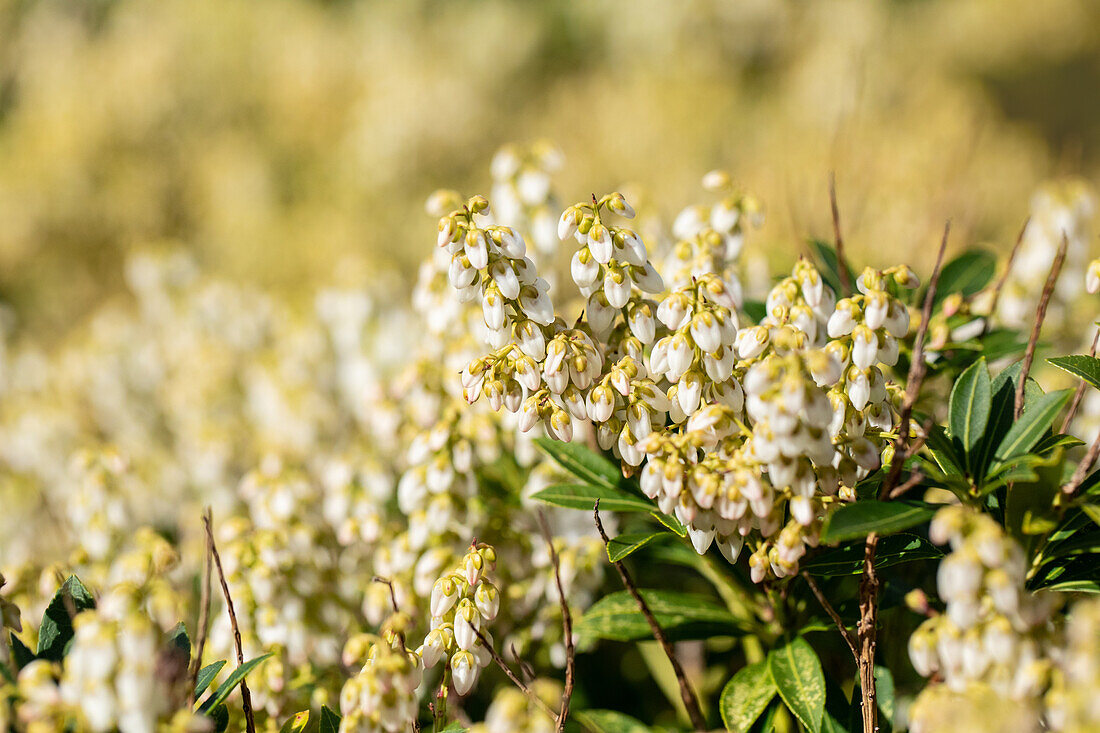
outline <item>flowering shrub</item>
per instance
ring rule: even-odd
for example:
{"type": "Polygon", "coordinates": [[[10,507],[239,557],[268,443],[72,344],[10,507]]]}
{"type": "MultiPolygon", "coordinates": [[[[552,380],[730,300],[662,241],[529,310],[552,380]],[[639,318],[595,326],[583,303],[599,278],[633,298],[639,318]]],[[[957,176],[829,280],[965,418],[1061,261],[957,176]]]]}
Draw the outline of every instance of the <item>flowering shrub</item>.
{"type": "Polygon", "coordinates": [[[541,145],[504,148],[491,163],[493,199],[441,191],[428,198],[438,235],[407,308],[355,290],[321,292],[307,317],[262,294],[210,279],[182,254],[136,256],[126,268],[135,307],[106,307],[53,353],[14,343],[4,353],[0,432],[5,496],[33,496],[4,517],[0,729],[22,731],[445,731],[656,730],[807,731],[1096,730],[1100,724],[1100,610],[1089,593],[1100,592],[1100,442],[1091,426],[1100,365],[1095,355],[1036,356],[1051,343],[1062,352],[1088,342],[1057,315],[1100,287],[1100,264],[1087,262],[1088,191],[1077,187],[1066,209],[1046,195],[1008,263],[969,248],[945,261],[946,231],[935,269],[923,278],[899,263],[852,269],[841,243],[814,242],[773,281],[749,275],[740,258],[765,209],[721,171],[703,177],[708,203],[689,206],[669,226],[619,192],[593,197],[559,211],[550,176],[563,165],[559,152],[541,145]]]}

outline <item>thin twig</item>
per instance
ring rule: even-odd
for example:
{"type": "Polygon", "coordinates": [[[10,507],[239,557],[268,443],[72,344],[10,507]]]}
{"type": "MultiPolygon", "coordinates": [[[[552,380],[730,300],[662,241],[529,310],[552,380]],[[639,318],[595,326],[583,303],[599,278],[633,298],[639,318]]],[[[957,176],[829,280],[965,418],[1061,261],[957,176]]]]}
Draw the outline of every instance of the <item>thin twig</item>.
{"type": "MultiPolygon", "coordinates": [[[[235,648],[239,666],[244,664],[243,648],[240,630],[231,596],[213,534],[212,525],[212,516],[209,512],[203,517],[209,544],[225,599],[234,637],[235,648]]],[[[242,706],[245,717],[247,733],[255,733],[255,724],[250,692],[245,680],[243,678],[240,683],[242,698],[242,706]]]]}
{"type": "Polygon", "coordinates": [[[852,292],[852,286],[850,280],[848,267],[844,254],[844,245],[841,230],[835,183],[835,173],[830,172],[829,179],[829,191],[834,238],[834,242],[838,263],[838,273],[842,290],[845,297],[852,292]]]}
{"type": "Polygon", "coordinates": [[[1077,466],[1069,481],[1062,488],[1063,493],[1067,496],[1071,496],[1075,493],[1087,476],[1089,471],[1100,455],[1100,434],[1098,434],[1089,448],[1085,456],[1077,466]]]}
{"type": "MultiPolygon", "coordinates": [[[[668,638],[635,584],[622,561],[613,561],[623,583],[635,601],[650,627],[652,634],[659,643],[670,662],[678,682],[684,706],[696,731],[706,731],[706,722],[694,692],[689,683],[681,665],[668,638]]],[[[599,513],[599,500],[597,499],[594,506],[594,517],[596,526],[605,546],[609,546],[610,540],[604,529],[599,513]]]]}
{"type": "Polygon", "coordinates": [[[526,661],[521,658],[515,646],[514,642],[512,642],[509,647],[514,661],[519,667],[526,681],[533,681],[536,676],[533,669],[526,661]]]}
{"type": "Polygon", "coordinates": [[[987,331],[996,313],[997,308],[1001,294],[1014,265],[1019,250],[1030,221],[1030,216],[1024,222],[1020,229],[1009,257],[1007,261],[1005,270],[995,285],[991,300],[989,314],[984,325],[987,331]]]}
{"type": "Polygon", "coordinates": [[[1023,410],[1026,383],[1033,360],[1043,322],[1045,319],[1048,305],[1065,258],[1068,245],[1068,237],[1063,231],[1063,239],[1052,264],[1038,304],[1032,330],[1025,354],[1019,382],[1016,389],[1014,417],[1018,420],[1023,410]]]}
{"type": "Polygon", "coordinates": [[[572,629],[572,618],[565,594],[561,578],[559,557],[553,543],[553,539],[544,513],[539,509],[537,516],[541,532],[549,548],[562,615],[562,622],[566,656],[565,682],[560,705],[560,710],[557,719],[557,731],[560,733],[564,730],[575,682],[575,648],[572,629]]]}
{"type": "Polygon", "coordinates": [[[475,633],[491,656],[495,663],[502,669],[509,679],[533,702],[547,715],[553,720],[557,720],[558,714],[544,701],[524,682],[515,674],[489,641],[478,628],[474,628],[475,633]]]}
{"type": "MultiPolygon", "coordinates": [[[[1059,432],[1066,433],[1070,426],[1078,410],[1087,386],[1085,381],[1081,380],[1076,389],[1066,416],[1059,432]]],[[[1098,327],[1091,345],[1089,353],[1090,357],[1095,357],[1097,352],[1098,343],[1100,343],[1100,327],[1098,327]]]]}
{"type": "Polygon", "coordinates": [[[859,652],[855,635],[845,626],[840,616],[824,595],[820,589],[816,582],[808,572],[802,571],[802,575],[820,604],[833,621],[845,642],[848,646],[857,664],[859,663],[859,652]]]}
{"type": "MultiPolygon", "coordinates": [[[[394,585],[391,579],[380,576],[373,576],[372,581],[384,584],[388,587],[393,613],[396,614],[400,612],[399,606],[397,600],[394,585]]],[[[396,635],[401,647],[403,652],[406,647],[406,641],[403,631],[397,631],[396,635]]]]}
{"type": "MultiPolygon", "coordinates": [[[[862,577],[859,590],[860,620],[856,630],[859,649],[858,662],[861,696],[861,708],[864,733],[876,733],[878,715],[874,672],[877,641],[877,598],[879,582],[875,568],[875,561],[879,536],[873,532],[866,537],[862,577]]],[[[899,418],[899,431],[894,446],[894,457],[879,494],[880,501],[888,498],[897,486],[909,451],[911,415],[928,368],[924,356],[924,348],[950,229],[949,221],[944,230],[934,269],[928,284],[922,309],[921,323],[916,334],[905,393],[899,418]]]]}
{"type": "Polygon", "coordinates": [[[912,472],[909,478],[902,484],[892,490],[887,497],[888,500],[893,500],[900,497],[912,489],[921,484],[925,477],[919,469],[912,472]]]}
{"type": "MultiPolygon", "coordinates": [[[[200,610],[196,648],[189,673],[190,681],[188,696],[189,707],[193,707],[195,702],[195,692],[205,646],[209,630],[209,611],[211,591],[212,550],[213,544],[211,535],[206,532],[206,549],[204,560],[203,582],[200,593],[200,610]]],[[[204,524],[210,523],[211,510],[208,506],[204,512],[203,518],[204,524]]]]}

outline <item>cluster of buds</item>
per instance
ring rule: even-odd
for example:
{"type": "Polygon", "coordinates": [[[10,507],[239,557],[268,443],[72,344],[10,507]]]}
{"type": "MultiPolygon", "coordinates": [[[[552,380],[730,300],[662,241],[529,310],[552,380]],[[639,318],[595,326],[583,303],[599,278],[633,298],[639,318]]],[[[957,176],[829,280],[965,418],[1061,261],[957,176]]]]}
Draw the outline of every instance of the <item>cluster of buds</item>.
{"type": "Polygon", "coordinates": [[[438,580],[432,590],[430,604],[431,619],[429,631],[417,651],[426,668],[434,667],[441,659],[445,661],[456,691],[460,695],[466,695],[474,686],[482,668],[488,666],[492,658],[487,646],[493,643],[487,627],[496,617],[500,608],[500,590],[486,577],[496,569],[496,554],[494,548],[484,543],[475,543],[462,559],[458,567],[438,580]]]}
{"type": "Polygon", "coordinates": [[[682,423],[703,405],[712,403],[725,404],[739,411],[743,397],[741,387],[732,374],[737,360],[733,345],[737,330],[736,303],[724,280],[712,273],[695,279],[691,284],[670,293],[661,303],[657,311],[658,317],[670,333],[657,341],[653,348],[649,362],[650,371],[665,378],[671,385],[667,391],[673,423],[682,423]]]}
{"type": "Polygon", "coordinates": [[[1096,695],[1100,687],[1100,600],[1094,599],[1077,601],[1070,612],[1065,631],[1065,649],[1051,689],[1045,699],[1047,721],[1052,729],[1069,733],[1083,733],[1100,729],[1100,695],[1096,695]]]}
{"type": "Polygon", "coordinates": [[[495,347],[505,346],[520,334],[551,325],[554,320],[553,308],[548,295],[549,284],[538,276],[535,265],[526,255],[526,244],[522,236],[509,227],[492,225],[480,226],[489,209],[488,201],[481,195],[468,200],[461,209],[455,209],[440,219],[437,243],[452,257],[448,274],[451,284],[458,290],[461,301],[469,301],[480,297],[488,342],[495,347]]]}
{"type": "Polygon", "coordinates": [[[667,413],[672,407],[666,393],[649,377],[644,363],[630,356],[623,356],[589,392],[586,401],[588,416],[596,426],[599,445],[603,448],[612,450],[629,466],[639,466],[645,456],[641,443],[656,429],[663,429],[667,413]]]}
{"type": "Polygon", "coordinates": [[[684,208],[673,223],[672,233],[677,240],[663,263],[672,288],[686,287],[693,279],[709,274],[717,274],[723,278],[732,292],[740,295],[741,287],[735,265],[743,247],[745,230],[750,226],[758,227],[762,224],[763,214],[759,201],[750,195],[737,191],[729,174],[725,171],[715,170],[706,174],[701,181],[705,189],[723,197],[713,205],[696,205],[684,208]]]}
{"type": "Polygon", "coordinates": [[[958,506],[941,508],[930,525],[930,538],[937,544],[950,543],[952,552],[940,562],[937,578],[938,593],[946,605],[946,613],[926,620],[909,639],[909,654],[914,667],[923,676],[937,675],[953,693],[966,694],[973,686],[988,687],[1004,698],[1022,701],[1035,700],[1048,686],[1051,674],[1047,620],[1055,605],[1050,595],[1025,593],[1026,561],[1022,550],[991,517],[958,506]]]}
{"type": "MultiPolygon", "coordinates": [[[[346,682],[341,690],[339,702],[342,715],[339,731],[343,733],[401,733],[412,729],[418,717],[419,707],[417,692],[423,677],[423,665],[418,655],[405,647],[403,634],[391,628],[384,631],[384,637],[360,635],[349,640],[344,653],[345,664],[363,663],[360,671],[346,682]]],[[[395,614],[392,618],[400,624],[406,617],[402,614],[395,614]]]]}

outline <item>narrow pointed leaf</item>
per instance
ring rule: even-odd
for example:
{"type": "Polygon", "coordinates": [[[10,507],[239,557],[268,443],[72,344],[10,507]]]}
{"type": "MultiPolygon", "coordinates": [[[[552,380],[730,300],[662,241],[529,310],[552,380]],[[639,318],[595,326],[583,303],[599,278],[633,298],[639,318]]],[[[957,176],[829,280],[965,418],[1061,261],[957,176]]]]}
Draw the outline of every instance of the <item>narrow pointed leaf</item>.
{"type": "Polygon", "coordinates": [[[268,653],[248,661],[234,669],[227,679],[222,683],[200,707],[200,712],[205,712],[225,701],[251,670],[271,656],[272,654],[268,653]]]}
{"type": "Polygon", "coordinates": [[[195,698],[199,698],[207,690],[222,668],[227,663],[226,660],[221,660],[205,666],[200,671],[196,680],[195,698]]]}
{"type": "Polygon", "coordinates": [[[573,717],[589,731],[596,733],[649,733],[650,729],[639,721],[629,716],[619,712],[607,710],[586,710],[574,712],[573,717]]]}
{"type": "Polygon", "coordinates": [[[565,469],[585,482],[613,488],[619,487],[624,481],[620,469],[604,456],[576,443],[564,443],[546,438],[536,438],[534,443],[565,469]]]}
{"type": "Polygon", "coordinates": [[[73,638],[74,632],[71,614],[75,614],[95,607],[95,602],[89,591],[74,574],[68,577],[52,598],[44,613],[39,632],[37,657],[60,662],[64,655],[66,647],[73,638]]]}
{"type": "Polygon", "coordinates": [[[1100,389],[1100,358],[1084,355],[1070,355],[1047,359],[1048,362],[1082,379],[1095,388],[1100,389]]]}
{"type": "Polygon", "coordinates": [[[620,535],[610,540],[607,547],[607,553],[610,561],[615,562],[622,560],[651,542],[668,534],[661,532],[654,533],[633,533],[620,535]]]}
{"type": "Polygon", "coordinates": [[[1014,422],[996,450],[994,465],[1005,463],[1014,457],[1026,453],[1041,440],[1071,396],[1071,390],[1063,390],[1042,395],[1024,410],[1018,421],[1014,422]]]}
{"type": "Polygon", "coordinates": [[[326,706],[322,706],[320,716],[319,733],[338,733],[341,720],[341,716],[326,706]]]}
{"type": "Polygon", "coordinates": [[[303,733],[306,729],[310,722],[310,711],[306,710],[297,713],[290,719],[286,721],[280,729],[280,733],[303,733]]]}
{"type": "Polygon", "coordinates": [[[741,733],[749,731],[778,692],[765,660],[742,668],[725,685],[720,698],[720,712],[727,730],[733,733],[741,733]]]}
{"type": "Polygon", "coordinates": [[[869,500],[842,505],[827,517],[820,537],[823,542],[832,543],[861,538],[873,532],[884,536],[905,530],[929,520],[936,511],[936,507],[921,502],[907,501],[894,501],[884,502],[869,500]]]}
{"type": "Polygon", "coordinates": [[[967,466],[972,471],[979,460],[972,454],[985,430],[991,411],[991,381],[984,357],[978,360],[959,376],[951,393],[949,404],[949,422],[953,438],[958,440],[967,458],[967,466]]]}
{"type": "Polygon", "coordinates": [[[636,511],[653,512],[657,507],[644,497],[640,497],[620,489],[606,486],[589,484],[556,484],[541,490],[532,495],[533,498],[546,503],[567,508],[592,511],[597,498],[600,502],[600,510],[605,511],[636,511]]]}
{"type": "Polygon", "coordinates": [[[946,263],[943,267],[936,291],[935,303],[938,304],[949,295],[955,293],[970,296],[978,292],[988,284],[995,273],[997,260],[995,255],[987,250],[972,249],[964,252],[946,263]]]}
{"type": "Polygon", "coordinates": [[[787,706],[803,725],[813,733],[819,732],[825,707],[825,680],[819,659],[810,645],[801,637],[796,637],[792,642],[770,652],[767,658],[767,665],[779,694],[787,706]]]}
{"type": "MultiPolygon", "coordinates": [[[[663,630],[673,638],[701,638],[712,635],[737,635],[739,631],[735,617],[724,607],[704,596],[663,590],[641,590],[641,594],[663,630]]],[[[626,591],[619,591],[603,597],[589,608],[577,623],[576,630],[579,637],[620,641],[632,641],[651,638],[652,632],[633,597],[626,591]]]]}

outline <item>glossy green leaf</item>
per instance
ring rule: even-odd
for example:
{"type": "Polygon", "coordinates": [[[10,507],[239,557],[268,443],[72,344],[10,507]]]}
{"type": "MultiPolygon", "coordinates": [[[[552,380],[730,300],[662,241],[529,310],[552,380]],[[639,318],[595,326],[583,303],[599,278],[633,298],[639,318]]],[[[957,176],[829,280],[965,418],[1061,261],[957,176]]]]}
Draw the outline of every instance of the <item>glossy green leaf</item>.
{"type": "Polygon", "coordinates": [[[185,653],[188,659],[190,659],[191,647],[191,642],[184,622],[179,622],[172,630],[169,635],[169,642],[175,648],[185,653]]]}
{"type": "Polygon", "coordinates": [[[95,602],[89,591],[76,576],[69,576],[54,595],[46,609],[40,626],[37,653],[37,657],[53,661],[61,661],[72,638],[74,633],[71,615],[94,608],[95,602]]]}
{"type": "MultiPolygon", "coordinates": [[[[875,561],[876,570],[909,562],[924,560],[937,560],[945,555],[943,551],[923,537],[908,532],[882,537],[878,545],[875,561]]],[[[825,577],[858,574],[862,572],[865,550],[865,543],[860,541],[847,543],[836,548],[828,548],[814,555],[808,560],[800,563],[800,567],[812,575],[825,577]]]]}
{"type": "Polygon", "coordinates": [[[1041,440],[1069,399],[1072,393],[1069,389],[1042,395],[1035,400],[1033,404],[1025,408],[1019,419],[1014,422],[995,452],[994,466],[1008,462],[1012,458],[1026,453],[1041,440]]]}
{"type": "Polygon", "coordinates": [[[624,481],[620,468],[603,456],[586,447],[576,443],[565,443],[547,438],[535,438],[536,445],[566,470],[586,483],[613,488],[619,487],[624,481]]]}
{"type": "Polygon", "coordinates": [[[942,427],[934,424],[929,431],[925,446],[945,476],[962,476],[965,472],[966,463],[965,456],[959,455],[955,445],[948,437],[942,427]]]}
{"type": "Polygon", "coordinates": [[[740,733],[749,731],[777,693],[777,689],[765,660],[742,668],[728,681],[722,691],[719,704],[722,718],[727,730],[733,733],[740,733]]]}
{"type": "Polygon", "coordinates": [[[223,733],[228,729],[229,721],[229,713],[226,704],[219,704],[212,709],[208,714],[213,721],[213,733],[223,733]]]}
{"type": "Polygon", "coordinates": [[[663,536],[668,536],[661,532],[654,533],[633,533],[620,535],[610,539],[606,548],[609,560],[613,562],[620,561],[651,542],[663,536]]]}
{"type": "Polygon", "coordinates": [[[962,253],[948,262],[943,266],[937,287],[934,303],[938,304],[951,294],[957,293],[967,296],[974,295],[985,287],[991,280],[996,270],[996,256],[987,250],[971,249],[962,253]]]}
{"type": "Polygon", "coordinates": [[[881,665],[876,665],[874,670],[876,697],[877,704],[882,715],[891,726],[893,725],[895,708],[895,688],[893,676],[889,669],[881,665]]]}
{"type": "MultiPolygon", "coordinates": [[[[736,620],[725,607],[704,596],[663,590],[640,590],[641,594],[661,628],[673,638],[704,638],[709,635],[738,634],[736,620]]],[[[652,638],[652,630],[628,591],[619,591],[603,597],[587,610],[578,622],[576,628],[578,636],[589,639],[603,639],[621,641],[631,641],[652,638]]]]}
{"type": "Polygon", "coordinates": [[[1048,363],[1058,367],[1082,379],[1095,388],[1100,389],[1100,358],[1086,355],[1071,355],[1047,359],[1048,363]]]}
{"type": "Polygon", "coordinates": [[[9,636],[12,649],[12,658],[16,666],[16,672],[35,660],[35,655],[14,633],[9,631],[9,636]]]}
{"type": "Polygon", "coordinates": [[[637,496],[622,489],[599,485],[585,484],[556,484],[541,490],[531,496],[535,499],[553,505],[567,508],[592,511],[598,498],[601,511],[634,511],[653,512],[657,507],[643,497],[637,496]]]}
{"type": "Polygon", "coordinates": [[[234,669],[227,679],[222,683],[200,707],[200,712],[205,712],[225,701],[251,670],[271,656],[272,654],[268,653],[248,661],[234,669]]]}
{"type": "Polygon", "coordinates": [[[958,440],[967,458],[967,466],[973,471],[978,458],[971,454],[985,430],[991,412],[991,380],[984,357],[977,361],[959,376],[950,395],[949,406],[949,421],[952,437],[958,440]]]}
{"type": "Polygon", "coordinates": [[[766,317],[766,305],[763,301],[753,300],[745,300],[742,305],[741,311],[750,319],[752,323],[757,324],[766,317]]]}
{"type": "Polygon", "coordinates": [[[991,385],[991,409],[985,432],[973,452],[976,457],[974,464],[974,475],[980,478],[986,475],[991,464],[996,449],[1013,424],[1015,394],[1016,384],[1022,369],[1022,362],[1016,362],[1004,369],[993,378],[991,385]]]}
{"type": "Polygon", "coordinates": [[[804,726],[813,733],[819,732],[825,707],[825,680],[819,659],[809,643],[802,637],[797,637],[789,643],[770,652],[767,658],[767,665],[778,692],[786,705],[804,726]]]}
{"type": "Polygon", "coordinates": [[[227,663],[226,660],[221,660],[205,666],[200,670],[196,680],[196,684],[195,699],[199,698],[208,688],[222,668],[227,663]]]}
{"type": "Polygon", "coordinates": [[[841,505],[827,517],[820,537],[823,542],[832,543],[861,538],[873,532],[883,535],[893,534],[920,524],[930,519],[937,509],[933,506],[916,501],[892,501],[884,502],[869,500],[841,505]]]}
{"type": "Polygon", "coordinates": [[[658,522],[677,535],[682,538],[687,536],[686,528],[674,516],[665,514],[658,511],[652,511],[651,514],[658,522]]]}
{"type": "Polygon", "coordinates": [[[619,712],[608,710],[584,710],[573,713],[573,717],[592,733],[650,733],[650,729],[638,720],[619,712]]]}
{"type": "Polygon", "coordinates": [[[310,722],[310,711],[306,710],[297,713],[280,727],[280,733],[303,733],[306,729],[310,722]]]}
{"type": "Polygon", "coordinates": [[[319,733],[338,733],[341,720],[341,716],[326,706],[322,705],[320,713],[319,729],[319,733]]]}

